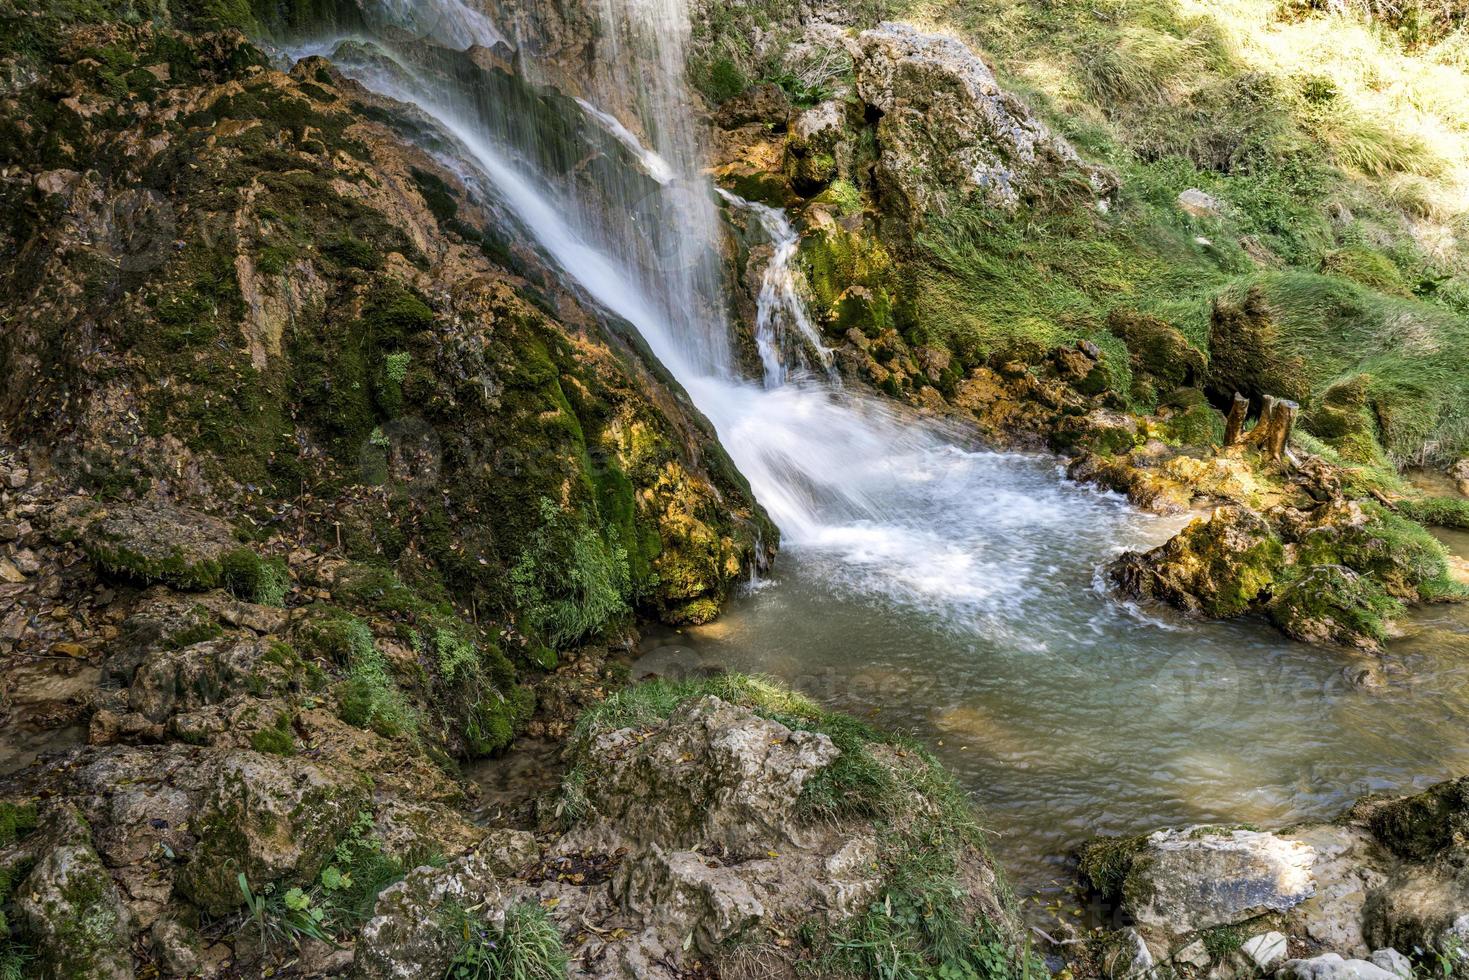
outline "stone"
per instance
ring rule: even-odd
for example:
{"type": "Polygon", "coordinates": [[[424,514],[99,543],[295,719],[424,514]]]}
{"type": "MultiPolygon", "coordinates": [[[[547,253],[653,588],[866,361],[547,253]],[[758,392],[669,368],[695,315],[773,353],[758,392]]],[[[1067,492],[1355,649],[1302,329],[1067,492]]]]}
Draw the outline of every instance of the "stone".
{"type": "Polygon", "coordinates": [[[1449,475],[1456,483],[1459,494],[1469,497],[1469,457],[1458,461],[1450,468],[1449,475]]]}
{"type": "Polygon", "coordinates": [[[17,566],[7,558],[0,557],[0,582],[16,584],[27,582],[27,576],[21,572],[17,566]]]}
{"type": "Polygon", "coordinates": [[[199,838],[178,878],[178,889],[209,915],[223,915],[243,903],[236,875],[244,873],[249,883],[305,884],[315,877],[331,850],[369,802],[364,786],[347,774],[326,770],[307,760],[240,751],[227,756],[218,763],[193,826],[199,838]]]}
{"type": "Polygon", "coordinates": [[[897,194],[914,220],[931,211],[942,210],[956,192],[975,191],[991,204],[1010,208],[1045,177],[1068,170],[1084,173],[1097,190],[1109,189],[1114,180],[1083,164],[1071,145],[1051,132],[1019,99],[1001,89],[991,69],[962,42],[953,36],[925,33],[907,24],[886,22],[859,35],[852,49],[857,94],[867,105],[881,113],[876,135],[881,149],[876,171],[879,181],[897,194]]]}
{"type": "Polygon", "coordinates": [[[1391,947],[1374,951],[1369,958],[1370,962],[1401,980],[1413,980],[1415,973],[1412,962],[1406,956],[1391,947]]]}
{"type": "Polygon", "coordinates": [[[1241,945],[1241,952],[1251,960],[1261,972],[1268,972],[1288,956],[1288,942],[1286,936],[1278,932],[1272,931],[1250,937],[1241,945]]]}
{"type": "Polygon", "coordinates": [[[722,103],[715,115],[716,123],[723,129],[733,129],[752,124],[773,124],[784,125],[791,110],[790,102],[784,91],[777,84],[763,83],[749,87],[739,95],[722,103]]]}
{"type": "Polygon", "coordinates": [[[1452,934],[1457,923],[1469,926],[1469,882],[1428,867],[1410,865],[1392,876],[1388,882],[1368,895],[1363,911],[1363,933],[1372,948],[1424,949],[1441,947],[1444,936],[1452,934]]]}
{"type": "Polygon", "coordinates": [[[797,800],[807,779],[833,761],[840,753],[826,735],[789,729],[710,695],[681,705],[662,728],[649,735],[628,728],[601,735],[587,750],[597,762],[596,771],[586,784],[586,795],[601,822],[615,823],[618,835],[640,844],[657,841],[663,848],[682,849],[715,839],[734,852],[763,851],[788,839],[797,800]]]}
{"type": "Polygon", "coordinates": [[[91,845],[70,842],[48,850],[16,890],[14,901],[17,917],[31,937],[39,960],[34,964],[38,976],[60,978],[83,977],[93,980],[128,980],[134,976],[131,945],[134,930],[132,916],[111,876],[91,845]]]}
{"type": "Polygon", "coordinates": [[[1211,961],[1210,955],[1202,940],[1195,940],[1173,955],[1173,960],[1178,963],[1194,967],[1200,970],[1207,969],[1211,961]]]}
{"type": "Polygon", "coordinates": [[[224,554],[240,547],[228,525],[217,519],[157,498],[101,512],[82,531],[82,546],[104,574],[144,584],[160,581],[180,590],[208,590],[219,584],[224,554]]]}
{"type": "Polygon", "coordinates": [[[1199,930],[1235,924],[1268,912],[1284,912],[1300,904],[1315,892],[1310,869],[1315,856],[1310,846],[1271,834],[1244,830],[1220,833],[1186,831],[1160,831],[1150,835],[1132,859],[1122,887],[1123,908],[1140,924],[1178,935],[1199,930]]]}
{"type": "Polygon", "coordinates": [[[363,980],[407,980],[445,975],[462,941],[459,935],[442,918],[442,910],[449,905],[475,910],[477,918],[496,929],[503,928],[507,900],[501,886],[482,854],[469,854],[442,868],[419,867],[379,894],[371,917],[364,925],[356,944],[355,975],[363,980]]]}
{"type": "Polygon", "coordinates": [[[1163,601],[1190,613],[1211,618],[1225,618],[1242,614],[1273,585],[1286,560],[1283,545],[1267,520],[1248,508],[1232,505],[1215,509],[1207,519],[1196,519],[1166,543],[1144,554],[1129,551],[1107,567],[1111,577],[1127,596],[1163,601]]]}
{"type": "Polygon", "coordinates": [[[197,933],[172,918],[161,918],[154,923],[150,931],[151,948],[154,958],[164,975],[187,977],[198,976],[204,972],[204,960],[200,938],[197,933]]]}
{"type": "Polygon", "coordinates": [[[1297,959],[1286,961],[1275,974],[1277,980],[1397,980],[1395,975],[1368,961],[1356,959],[1345,960],[1337,953],[1326,953],[1310,959],[1297,959]]]}
{"type": "Polygon", "coordinates": [[[1195,217],[1218,217],[1221,212],[1221,205],[1217,199],[1203,191],[1196,188],[1189,188],[1179,193],[1177,197],[1177,203],[1182,210],[1195,217]]]}
{"type": "Polygon", "coordinates": [[[713,954],[729,939],[747,930],[756,930],[766,919],[766,909],[746,880],[722,866],[707,867],[705,857],[690,851],[665,852],[654,843],[647,854],[619,878],[620,891],[627,907],[657,910],[657,926],[661,930],[692,939],[694,947],[704,954],[713,954]]]}

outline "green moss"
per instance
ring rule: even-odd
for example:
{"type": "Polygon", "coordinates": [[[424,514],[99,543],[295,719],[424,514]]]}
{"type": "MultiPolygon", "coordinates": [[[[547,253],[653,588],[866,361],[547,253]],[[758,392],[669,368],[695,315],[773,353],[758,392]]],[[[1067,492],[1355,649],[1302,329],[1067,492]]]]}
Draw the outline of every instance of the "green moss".
{"type": "Polygon", "coordinates": [[[1403,605],[1384,591],[1376,581],[1338,565],[1294,567],[1277,587],[1269,608],[1269,616],[1288,636],[1307,641],[1362,645],[1380,644],[1388,638],[1387,623],[1403,613],[1403,605]]]}
{"type": "Polygon", "coordinates": [[[1129,837],[1104,837],[1089,842],[1080,850],[1078,870],[1084,882],[1105,902],[1114,903],[1120,901],[1124,882],[1130,870],[1133,858],[1146,846],[1147,834],[1129,837]]]}
{"type": "Polygon", "coordinates": [[[1462,838],[1469,826],[1469,781],[1458,779],[1438,784],[1423,793],[1374,805],[1368,814],[1368,824],[1379,841],[1396,855],[1414,862],[1428,861],[1462,838]]]}
{"type": "Polygon", "coordinates": [[[283,756],[295,755],[297,750],[292,729],[292,719],[289,714],[282,712],[277,714],[274,724],[251,734],[250,743],[257,752],[283,756]]]}
{"type": "Polygon", "coordinates": [[[1304,566],[1321,565],[1342,565],[1376,582],[1387,594],[1404,601],[1435,601],[1460,592],[1449,576],[1445,548],[1420,525],[1370,502],[1362,505],[1370,520],[1360,525],[1330,526],[1312,530],[1300,540],[1298,563],[1304,566]]]}
{"type": "Polygon", "coordinates": [[[23,838],[36,829],[38,822],[38,812],[35,804],[30,802],[21,803],[7,802],[0,802],[0,848],[5,848],[23,838]]]}
{"type": "Polygon", "coordinates": [[[179,547],[165,556],[147,556],[128,547],[118,541],[93,538],[84,542],[84,549],[105,575],[145,585],[161,583],[182,591],[207,591],[219,586],[223,568],[217,559],[195,557],[179,547]]]}
{"type": "Polygon", "coordinates": [[[250,548],[241,548],[225,553],[221,559],[221,583],[240,599],[257,604],[275,606],[283,605],[291,585],[289,570],[283,560],[278,558],[264,559],[250,548]]]}

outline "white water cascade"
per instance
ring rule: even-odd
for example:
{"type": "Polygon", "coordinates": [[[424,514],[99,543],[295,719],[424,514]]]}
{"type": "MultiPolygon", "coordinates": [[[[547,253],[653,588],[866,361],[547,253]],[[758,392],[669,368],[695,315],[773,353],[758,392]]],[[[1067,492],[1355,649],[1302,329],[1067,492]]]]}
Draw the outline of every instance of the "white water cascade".
{"type": "MultiPolygon", "coordinates": [[[[794,231],[783,214],[734,200],[765,229],[775,254],[761,285],[756,332],[762,378],[746,379],[735,369],[720,246],[721,216],[683,79],[688,22],[683,0],[588,0],[598,18],[596,68],[563,107],[587,123],[579,138],[625,149],[626,174],[583,164],[598,157],[591,147],[544,146],[525,105],[501,105],[452,70],[422,62],[422,45],[394,47],[393,36],[321,38],[298,53],[327,54],[365,86],[421,110],[440,134],[424,143],[481,195],[498,203],[574,289],[631,324],[714,425],[723,444],[783,534],[774,587],[736,606],[708,631],[690,631],[647,659],[645,670],[688,670],[690,654],[723,668],[774,674],[842,709],[918,731],[990,810],[1005,861],[1028,886],[1041,887],[1066,849],[1096,833],[1134,833],[1168,823],[1286,823],[1331,815],[1361,791],[1396,787],[1412,776],[1468,767],[1469,640],[1412,654],[1421,690],[1363,694],[1342,683],[1340,664],[1254,623],[1157,622],[1091,588],[1097,567],[1123,548],[1159,543],[1173,528],[1104,494],[1063,482],[1049,457],[974,451],[961,434],[833,380],[828,353],[801,303],[794,231]]],[[[457,0],[419,0],[411,9],[466,17],[459,35],[437,21],[432,39],[489,37],[457,0]]],[[[382,0],[387,17],[407,0],[382,0]]]]}

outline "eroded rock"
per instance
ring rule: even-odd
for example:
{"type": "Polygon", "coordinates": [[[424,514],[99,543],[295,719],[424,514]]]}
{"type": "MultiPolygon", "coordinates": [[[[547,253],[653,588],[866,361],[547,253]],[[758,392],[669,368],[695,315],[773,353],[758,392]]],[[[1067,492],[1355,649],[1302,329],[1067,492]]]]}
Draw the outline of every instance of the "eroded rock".
{"type": "Polygon", "coordinates": [[[1242,613],[1274,583],[1285,561],[1284,549],[1274,529],[1259,514],[1240,506],[1219,507],[1206,519],[1197,519],[1165,544],[1144,554],[1126,553],[1109,566],[1110,575],[1127,595],[1164,601],[1190,613],[1221,619],[1242,613]]]}

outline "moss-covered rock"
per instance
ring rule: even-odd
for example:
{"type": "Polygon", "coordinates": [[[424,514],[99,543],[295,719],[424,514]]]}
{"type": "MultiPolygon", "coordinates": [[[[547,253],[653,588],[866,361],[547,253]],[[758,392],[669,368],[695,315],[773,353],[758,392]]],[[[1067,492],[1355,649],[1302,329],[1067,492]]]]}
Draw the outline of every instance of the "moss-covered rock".
{"type": "Polygon", "coordinates": [[[134,918],[102,860],[88,843],[64,843],[45,852],[17,889],[15,904],[17,921],[31,939],[36,958],[30,967],[44,980],[125,980],[134,976],[131,947],[134,930],[134,918]]]}
{"type": "Polygon", "coordinates": [[[1284,548],[1274,528],[1260,515],[1239,505],[1218,508],[1206,519],[1197,519],[1163,545],[1145,554],[1127,553],[1109,566],[1109,573],[1127,595],[1164,601],[1188,612],[1215,618],[1231,617],[1244,612],[1274,585],[1285,564],[1284,548]]]}
{"type": "Polygon", "coordinates": [[[338,841],[346,833],[368,801],[367,789],[352,777],[298,758],[243,752],[221,759],[192,827],[198,840],[176,879],[177,890],[208,915],[223,915],[245,903],[238,879],[241,873],[256,891],[267,884],[310,885],[338,841]]]}
{"type": "Polygon", "coordinates": [[[1277,587],[1268,607],[1270,618],[1287,635],[1304,642],[1331,643],[1375,649],[1387,638],[1388,622],[1403,611],[1402,604],[1382,590],[1376,581],[1339,565],[1319,565],[1293,569],[1277,587]]]}

